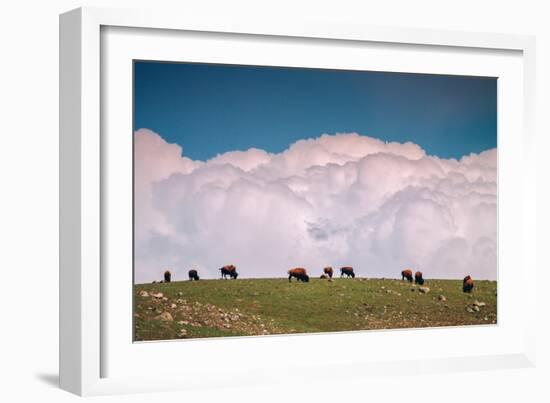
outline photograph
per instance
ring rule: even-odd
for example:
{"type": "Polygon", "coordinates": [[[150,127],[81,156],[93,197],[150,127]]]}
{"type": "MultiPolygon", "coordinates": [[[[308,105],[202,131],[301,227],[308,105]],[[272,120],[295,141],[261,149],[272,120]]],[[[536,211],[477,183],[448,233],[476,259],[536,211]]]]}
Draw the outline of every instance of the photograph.
{"type": "Polygon", "coordinates": [[[244,336],[258,336],[468,326],[495,326],[497,322],[498,254],[497,223],[497,77],[471,76],[277,66],[265,66],[133,60],[133,133],[133,196],[133,324],[133,342],[244,336]]]}

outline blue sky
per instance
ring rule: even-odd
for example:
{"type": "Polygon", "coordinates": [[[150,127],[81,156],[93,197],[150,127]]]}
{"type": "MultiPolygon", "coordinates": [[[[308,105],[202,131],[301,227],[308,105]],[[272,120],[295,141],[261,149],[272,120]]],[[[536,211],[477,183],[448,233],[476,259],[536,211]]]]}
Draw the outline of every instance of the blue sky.
{"type": "Polygon", "coordinates": [[[388,141],[412,141],[426,150],[428,154],[446,158],[458,158],[472,152],[477,153],[497,146],[497,80],[493,78],[309,69],[176,63],[140,62],[134,63],[134,130],[145,128],[155,131],[167,141],[182,146],[184,155],[194,159],[205,160],[227,151],[242,150],[254,147],[271,152],[280,152],[299,139],[317,137],[323,133],[354,132],[388,141]]]}

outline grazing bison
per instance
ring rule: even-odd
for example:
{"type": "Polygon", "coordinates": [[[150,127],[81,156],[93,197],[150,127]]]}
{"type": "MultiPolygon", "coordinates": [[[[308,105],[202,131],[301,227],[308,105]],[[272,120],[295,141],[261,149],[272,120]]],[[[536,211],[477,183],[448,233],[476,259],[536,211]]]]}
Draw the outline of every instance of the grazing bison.
{"type": "Polygon", "coordinates": [[[412,283],[413,281],[413,274],[412,270],[408,269],[406,269],[401,272],[402,277],[402,281],[403,280],[407,279],[406,280],[412,283]]]}
{"type": "Polygon", "coordinates": [[[164,282],[167,283],[171,282],[171,272],[168,270],[167,269],[164,273],[164,282]]]}
{"type": "Polygon", "coordinates": [[[303,268],[293,268],[288,271],[289,278],[288,276],[288,278],[289,282],[291,282],[291,278],[294,277],[299,281],[305,282],[309,282],[309,277],[305,269],[303,268]]]}
{"type": "Polygon", "coordinates": [[[463,292],[466,293],[470,293],[474,287],[474,283],[470,275],[467,275],[463,280],[463,292]]]}
{"type": "Polygon", "coordinates": [[[221,277],[225,279],[227,279],[227,275],[228,276],[233,279],[237,279],[238,275],[238,273],[236,271],[236,267],[233,265],[226,265],[219,269],[221,272],[221,277]]]}
{"type": "Polygon", "coordinates": [[[424,284],[424,281],[422,272],[418,271],[417,271],[414,276],[414,278],[415,284],[422,285],[424,284]]]}
{"type": "Polygon", "coordinates": [[[349,277],[355,278],[355,275],[353,267],[349,267],[343,267],[340,269],[341,275],[342,278],[345,274],[348,278],[349,277]]]}
{"type": "Polygon", "coordinates": [[[200,279],[198,274],[197,270],[192,269],[188,271],[188,276],[190,281],[194,280],[197,281],[200,279]]]}
{"type": "Polygon", "coordinates": [[[333,274],[333,268],[331,267],[325,267],[323,270],[324,274],[325,274],[330,278],[332,278],[333,274]]]}

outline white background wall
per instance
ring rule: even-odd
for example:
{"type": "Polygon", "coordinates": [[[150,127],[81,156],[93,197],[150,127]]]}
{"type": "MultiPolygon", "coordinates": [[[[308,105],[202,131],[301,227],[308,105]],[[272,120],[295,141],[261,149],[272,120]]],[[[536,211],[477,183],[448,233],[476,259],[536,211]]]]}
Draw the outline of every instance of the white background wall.
{"type": "MultiPolygon", "coordinates": [[[[152,7],[153,1],[133,0],[107,1],[37,0],[3,1],[0,6],[0,128],[0,246],[0,385],[0,399],[7,402],[22,401],[75,401],[76,397],[57,389],[58,325],[58,228],[58,14],[81,5],[98,5],[116,7],[152,7]]],[[[275,0],[263,1],[212,1],[157,1],[155,7],[180,5],[185,12],[218,14],[228,16],[245,13],[251,17],[267,14],[276,19],[313,17],[327,20],[382,25],[461,29],[480,31],[535,34],[538,41],[538,105],[539,211],[539,270],[545,270],[542,257],[545,249],[542,227],[549,220],[548,158],[545,154],[550,126],[547,117],[550,110],[550,13],[543,1],[466,0],[456,1],[433,0],[320,1],[275,0]]],[[[344,384],[290,385],[282,389],[221,390],[204,392],[93,398],[100,401],[148,402],[153,401],[279,401],[283,400],[354,401],[415,400],[445,402],[514,400],[534,402],[549,400],[550,359],[549,342],[550,304],[543,276],[539,275],[538,315],[540,319],[537,369],[511,370],[431,376],[381,377],[344,384]]],[[[328,348],[322,354],[337,354],[337,346],[328,348]]]]}

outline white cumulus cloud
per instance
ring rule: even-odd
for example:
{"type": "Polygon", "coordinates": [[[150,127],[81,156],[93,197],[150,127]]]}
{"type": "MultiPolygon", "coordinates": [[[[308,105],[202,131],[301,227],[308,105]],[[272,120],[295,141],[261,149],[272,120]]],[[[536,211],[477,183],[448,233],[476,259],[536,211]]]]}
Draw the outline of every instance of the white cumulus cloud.
{"type": "Polygon", "coordinates": [[[182,147],[167,142],[151,130],[141,129],[135,132],[135,278],[137,283],[159,280],[164,270],[171,269],[174,279],[185,279],[190,268],[196,268],[205,279],[219,276],[218,268],[226,264],[236,264],[241,277],[282,277],[290,267],[306,267],[311,275],[318,276],[324,266],[353,266],[359,276],[396,278],[404,267],[422,270],[426,278],[460,278],[469,273],[475,278],[496,279],[497,229],[497,153],[495,149],[453,160],[429,156],[415,143],[389,143],[354,133],[344,133],[297,141],[278,155],[257,149],[227,152],[205,162],[194,161],[182,155],[182,147]]]}

